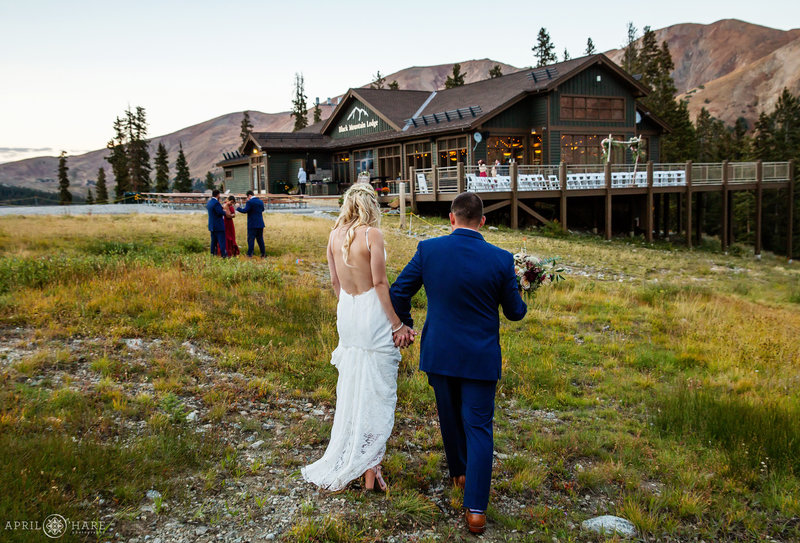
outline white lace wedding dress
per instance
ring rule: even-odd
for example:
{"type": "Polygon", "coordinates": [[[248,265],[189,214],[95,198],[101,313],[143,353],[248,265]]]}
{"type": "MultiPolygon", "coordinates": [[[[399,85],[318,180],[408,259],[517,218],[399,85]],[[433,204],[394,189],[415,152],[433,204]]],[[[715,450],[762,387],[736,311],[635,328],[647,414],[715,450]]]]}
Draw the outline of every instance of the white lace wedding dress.
{"type": "Polygon", "coordinates": [[[387,440],[393,428],[396,402],[396,383],[400,353],[393,343],[390,324],[374,288],[354,296],[341,289],[337,309],[337,325],[339,344],[332,354],[331,362],[339,372],[336,391],[336,407],[330,442],[321,459],[301,469],[303,478],[327,490],[338,491],[367,470],[379,464],[384,456],[387,440]]]}

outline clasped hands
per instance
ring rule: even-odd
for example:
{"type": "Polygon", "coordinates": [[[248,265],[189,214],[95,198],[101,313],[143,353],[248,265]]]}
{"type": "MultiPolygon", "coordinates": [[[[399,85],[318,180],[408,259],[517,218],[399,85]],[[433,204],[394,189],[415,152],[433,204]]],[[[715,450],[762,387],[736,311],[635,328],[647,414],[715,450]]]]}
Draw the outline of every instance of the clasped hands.
{"type": "Polygon", "coordinates": [[[401,348],[407,347],[414,342],[414,339],[417,333],[414,329],[407,326],[408,325],[403,324],[400,328],[392,333],[393,340],[396,347],[401,348]]]}

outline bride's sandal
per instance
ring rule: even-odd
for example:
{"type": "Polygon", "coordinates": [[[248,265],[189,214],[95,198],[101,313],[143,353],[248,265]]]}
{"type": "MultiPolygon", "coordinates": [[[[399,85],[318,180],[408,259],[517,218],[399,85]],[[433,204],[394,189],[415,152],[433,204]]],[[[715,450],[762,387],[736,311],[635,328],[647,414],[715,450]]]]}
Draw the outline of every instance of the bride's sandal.
{"type": "Polygon", "coordinates": [[[364,486],[366,490],[371,491],[386,492],[388,486],[382,476],[381,467],[382,466],[378,465],[373,468],[369,468],[364,474],[364,486]]]}

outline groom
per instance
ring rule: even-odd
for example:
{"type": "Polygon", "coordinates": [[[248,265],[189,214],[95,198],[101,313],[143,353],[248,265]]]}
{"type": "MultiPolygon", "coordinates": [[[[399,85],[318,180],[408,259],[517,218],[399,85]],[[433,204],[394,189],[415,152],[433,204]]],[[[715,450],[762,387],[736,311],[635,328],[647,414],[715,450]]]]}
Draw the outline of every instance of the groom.
{"type": "MultiPolygon", "coordinates": [[[[409,327],[414,326],[410,314],[412,296],[424,285],[428,301],[427,316],[422,332],[420,352],[420,369],[428,374],[428,380],[435,393],[441,432],[450,475],[456,485],[464,488],[464,504],[468,529],[473,533],[482,533],[485,528],[485,514],[489,497],[493,451],[493,419],[496,384],[501,375],[501,351],[499,341],[499,305],[509,320],[521,320],[528,309],[518,291],[512,254],[486,242],[478,231],[485,223],[482,200],[475,194],[466,192],[457,196],[452,203],[450,214],[452,234],[420,242],[414,256],[391,287],[391,298],[397,314],[409,327]]],[[[414,337],[396,336],[396,344],[407,345],[414,337]]]]}

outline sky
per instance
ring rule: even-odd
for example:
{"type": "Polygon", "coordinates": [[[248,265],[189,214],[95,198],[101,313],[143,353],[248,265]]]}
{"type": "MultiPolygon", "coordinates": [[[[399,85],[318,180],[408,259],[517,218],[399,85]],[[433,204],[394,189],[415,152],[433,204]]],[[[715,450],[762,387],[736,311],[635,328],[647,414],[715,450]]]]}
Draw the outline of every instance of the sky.
{"type": "Polygon", "coordinates": [[[253,110],[270,113],[290,110],[295,73],[303,73],[309,104],[371,82],[377,70],[386,75],[410,66],[426,66],[486,58],[520,67],[534,64],[532,48],[539,28],[546,27],[560,57],[565,47],[573,58],[582,55],[589,36],[600,52],[623,46],[629,20],[640,30],[648,25],[655,29],[686,22],[708,24],[728,17],[783,30],[800,27],[800,3],[787,0],[617,2],[575,0],[552,2],[514,2],[405,0],[393,2],[350,0],[316,2],[307,0],[232,2],[205,0],[68,1],[0,0],[0,163],[34,156],[57,155],[62,149],[73,155],[104,147],[113,134],[112,123],[129,106],[146,108],[151,139],[231,112],[253,110]]]}

